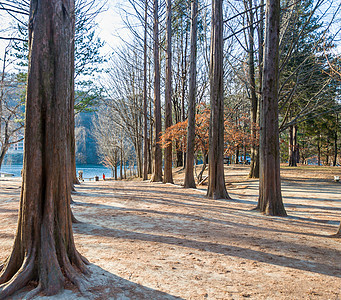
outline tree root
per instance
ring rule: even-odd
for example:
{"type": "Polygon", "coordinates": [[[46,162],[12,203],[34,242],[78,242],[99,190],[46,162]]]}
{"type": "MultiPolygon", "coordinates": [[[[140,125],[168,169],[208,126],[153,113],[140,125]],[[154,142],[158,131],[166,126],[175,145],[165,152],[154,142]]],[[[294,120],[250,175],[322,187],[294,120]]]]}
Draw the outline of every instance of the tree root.
{"type": "Polygon", "coordinates": [[[43,290],[41,286],[41,285],[40,283],[37,287],[25,295],[24,298],[25,300],[29,300],[34,298],[36,296],[43,290]]]}
{"type": "Polygon", "coordinates": [[[61,255],[57,257],[53,254],[54,248],[49,254],[43,246],[42,250],[48,257],[40,257],[40,263],[37,262],[38,255],[35,247],[30,249],[20,265],[15,255],[6,261],[0,274],[0,282],[4,283],[0,285],[0,300],[5,299],[28,285],[30,281],[34,281],[38,282],[38,286],[24,296],[24,299],[31,299],[41,292],[49,296],[58,293],[65,285],[65,279],[69,280],[86,298],[88,295],[88,286],[86,276],[90,274],[90,270],[86,266],[90,262],[80,254],[72,245],[69,253],[63,245],[60,252],[61,255]]]}
{"type": "MultiPolygon", "coordinates": [[[[22,265],[15,275],[11,278],[11,280],[7,282],[0,285],[0,300],[4,299],[26,286],[33,278],[34,280],[34,271],[35,261],[34,257],[35,257],[34,252],[33,255],[31,255],[25,259],[22,265]]],[[[0,278],[6,274],[1,274],[2,275],[0,278]]],[[[9,267],[8,265],[5,267],[9,267]]],[[[6,269],[3,270],[6,271],[6,269]]]]}

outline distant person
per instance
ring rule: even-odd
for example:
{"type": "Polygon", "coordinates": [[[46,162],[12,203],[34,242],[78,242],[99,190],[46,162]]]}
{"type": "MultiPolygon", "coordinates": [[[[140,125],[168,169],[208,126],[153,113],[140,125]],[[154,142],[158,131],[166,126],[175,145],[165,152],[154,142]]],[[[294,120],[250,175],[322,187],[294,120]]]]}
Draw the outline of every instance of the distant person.
{"type": "Polygon", "coordinates": [[[103,179],[105,182],[105,174],[103,172],[103,179]]]}

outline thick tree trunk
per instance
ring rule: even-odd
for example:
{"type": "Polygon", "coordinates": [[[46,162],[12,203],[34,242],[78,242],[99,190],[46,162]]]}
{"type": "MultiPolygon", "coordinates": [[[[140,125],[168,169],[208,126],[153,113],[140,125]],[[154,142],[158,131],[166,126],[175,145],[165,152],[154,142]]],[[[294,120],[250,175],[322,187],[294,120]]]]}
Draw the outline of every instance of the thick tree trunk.
{"type": "Polygon", "coordinates": [[[266,34],[264,54],[263,91],[260,106],[260,171],[258,207],[260,211],[268,215],[286,216],[286,212],[282,200],[280,174],[279,132],[278,123],[278,88],[279,66],[279,37],[280,15],[280,0],[267,0],[266,7],[266,34]]]}
{"type": "Polygon", "coordinates": [[[154,157],[154,166],[153,173],[151,179],[152,182],[162,182],[162,152],[160,144],[159,145],[161,130],[162,132],[161,115],[160,90],[160,77],[159,54],[159,33],[158,4],[158,0],[154,0],[154,29],[153,33],[154,43],[154,108],[155,130],[155,134],[154,157]]]}
{"type": "Polygon", "coordinates": [[[191,49],[190,58],[189,85],[189,94],[188,117],[187,140],[187,149],[184,186],[186,188],[196,188],[194,176],[194,159],[195,137],[195,126],[196,94],[196,74],[197,46],[197,7],[198,5],[197,0],[191,0],[191,36],[190,45],[191,49]]]}
{"type": "Polygon", "coordinates": [[[148,19],[148,2],[149,1],[145,0],[145,4],[144,25],[144,72],[143,93],[143,100],[144,122],[144,158],[143,163],[144,161],[143,170],[143,180],[147,180],[148,178],[148,152],[149,148],[148,143],[148,117],[147,110],[148,106],[147,99],[147,35],[148,23],[147,25],[148,19]]]}
{"type": "MultiPolygon", "coordinates": [[[[171,18],[172,14],[171,5],[171,0],[167,0],[166,3],[167,8],[166,19],[166,54],[166,63],[165,94],[165,129],[166,129],[172,126],[172,98],[171,100],[172,94],[172,53],[171,30],[171,18]]],[[[172,140],[168,140],[168,144],[165,149],[164,175],[163,183],[173,183],[172,170],[172,140]]]]}
{"type": "Polygon", "coordinates": [[[37,281],[39,286],[29,296],[34,295],[42,290],[47,295],[57,294],[64,286],[66,279],[82,289],[83,283],[76,270],[86,273],[85,261],[77,251],[74,244],[71,217],[70,201],[71,197],[69,171],[70,167],[69,142],[70,127],[69,117],[73,75],[70,67],[73,58],[72,51],[74,12],[74,0],[32,0],[30,8],[29,49],[29,66],[26,107],[25,151],[24,155],[23,178],[17,233],[12,251],[5,264],[0,274],[0,298],[4,299],[30,282],[37,281]]]}
{"type": "Polygon", "coordinates": [[[222,0],[212,0],[212,18],[211,41],[210,68],[210,99],[211,109],[209,135],[209,184],[207,192],[207,197],[215,199],[226,199],[230,198],[227,192],[225,184],[223,155],[224,151],[224,97],[223,93],[224,89],[223,82],[223,17],[222,0]]]}

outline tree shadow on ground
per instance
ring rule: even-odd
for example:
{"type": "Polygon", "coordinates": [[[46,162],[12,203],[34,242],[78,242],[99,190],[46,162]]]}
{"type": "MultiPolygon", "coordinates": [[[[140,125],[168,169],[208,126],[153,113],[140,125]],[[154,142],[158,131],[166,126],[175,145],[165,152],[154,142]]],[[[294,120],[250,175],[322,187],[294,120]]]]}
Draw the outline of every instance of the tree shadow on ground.
{"type": "MultiPolygon", "coordinates": [[[[84,300],[91,299],[89,300],[102,299],[134,299],[149,300],[151,299],[179,300],[183,299],[158,290],[152,289],[115,275],[95,265],[91,264],[88,267],[91,273],[89,277],[86,278],[86,286],[87,290],[82,294],[74,289],[70,290],[71,287],[66,286],[66,289],[58,295],[48,297],[48,299],[63,299],[84,300]]],[[[13,300],[23,299],[29,290],[27,288],[10,298],[13,300]]]]}
{"type": "MultiPolygon", "coordinates": [[[[328,236],[321,234],[310,232],[304,232],[273,228],[253,225],[249,223],[245,224],[242,222],[236,223],[228,220],[224,220],[217,218],[209,218],[204,216],[175,212],[164,211],[144,208],[136,208],[116,206],[111,205],[81,202],[77,201],[74,205],[101,210],[100,215],[103,216],[112,217],[113,212],[137,213],[139,215],[142,213],[153,215],[158,215],[162,217],[179,218],[184,220],[205,222],[241,228],[261,230],[263,231],[281,233],[297,234],[301,235],[319,237],[328,237],[328,236]]],[[[300,226],[307,225],[311,230],[313,226],[311,223],[334,225],[338,225],[339,221],[324,220],[294,216],[290,216],[284,219],[287,221],[292,220],[300,226]],[[302,222],[310,222],[310,224],[305,224],[302,222]]],[[[242,217],[248,217],[254,219],[269,219],[269,217],[258,213],[258,212],[232,208],[225,208],[223,209],[230,214],[239,215],[242,217]]],[[[220,207],[219,212],[224,214],[224,212],[220,207]]],[[[320,225],[315,227],[320,229],[320,225]]],[[[283,219],[278,218],[280,222],[283,219]]]]}
{"type": "Polygon", "coordinates": [[[193,240],[171,236],[165,236],[154,234],[145,233],[114,229],[102,226],[87,223],[77,224],[74,232],[87,235],[102,236],[116,238],[122,238],[126,239],[161,243],[170,245],[190,248],[239,258],[253,260],[264,263],[301,270],[341,278],[341,269],[333,265],[312,261],[276,254],[230,245],[225,245],[217,243],[211,242],[193,240]]]}

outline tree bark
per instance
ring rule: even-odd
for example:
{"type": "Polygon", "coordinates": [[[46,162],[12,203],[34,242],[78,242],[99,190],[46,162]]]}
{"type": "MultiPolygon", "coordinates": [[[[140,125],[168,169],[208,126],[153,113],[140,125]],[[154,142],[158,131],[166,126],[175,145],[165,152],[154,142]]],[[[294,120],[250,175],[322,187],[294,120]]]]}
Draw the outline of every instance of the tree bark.
{"type": "MultiPolygon", "coordinates": [[[[338,113],[336,113],[336,120],[334,136],[334,153],[333,166],[335,166],[337,165],[338,149],[338,125],[339,127],[338,113]]],[[[1,163],[0,165],[1,167],[1,163]]]]}
{"type": "Polygon", "coordinates": [[[47,295],[54,295],[62,290],[67,279],[82,289],[85,284],[76,270],[87,273],[85,265],[86,260],[78,253],[75,247],[72,228],[70,202],[71,197],[69,171],[71,162],[69,153],[70,123],[70,106],[73,77],[71,65],[73,57],[72,53],[74,37],[74,0],[32,0],[30,7],[29,44],[29,66],[26,105],[26,117],[25,146],[22,187],[17,231],[12,251],[5,264],[0,274],[0,299],[6,298],[32,281],[39,282],[37,287],[30,296],[42,291],[47,295]]]}
{"type": "MultiPolygon", "coordinates": [[[[165,129],[166,129],[172,126],[172,98],[171,100],[172,94],[172,53],[171,30],[171,19],[172,13],[171,4],[171,0],[166,1],[167,6],[166,11],[166,46],[166,67],[165,90],[165,129]]],[[[172,170],[172,140],[167,140],[168,145],[166,146],[165,151],[164,174],[164,178],[163,183],[173,183],[172,170]]]]}
{"type": "Polygon", "coordinates": [[[0,169],[1,167],[3,162],[6,154],[8,150],[8,147],[5,145],[3,145],[0,152],[0,169]]]}
{"type": "Polygon", "coordinates": [[[280,174],[279,132],[278,117],[278,89],[279,67],[279,38],[280,16],[280,0],[267,0],[266,5],[266,33],[264,55],[263,90],[260,106],[260,171],[258,207],[261,212],[269,215],[286,216],[286,212],[282,200],[280,174]]]}
{"type": "Polygon", "coordinates": [[[318,158],[318,166],[321,166],[321,145],[320,147],[321,143],[321,137],[319,133],[317,142],[318,158]]]}
{"type": "Polygon", "coordinates": [[[123,146],[121,143],[120,156],[120,180],[123,180],[124,179],[123,175],[124,177],[123,170],[123,147],[121,146],[123,146]]]}
{"type": "Polygon", "coordinates": [[[118,172],[117,171],[118,167],[117,160],[116,160],[114,168],[114,180],[116,180],[117,182],[118,178],[118,173],[117,175],[118,172]]]}
{"type": "MultiPolygon", "coordinates": [[[[248,9],[250,9],[249,17],[248,21],[249,31],[249,49],[248,53],[249,65],[249,80],[251,99],[251,140],[252,138],[251,147],[251,162],[250,167],[249,178],[259,178],[259,147],[257,139],[258,109],[258,100],[256,92],[255,70],[254,51],[254,13],[251,9],[253,8],[253,4],[252,0],[249,0],[249,5],[248,9]]],[[[262,35],[263,28],[259,29],[259,51],[262,52],[263,43],[260,43],[263,40],[262,35]]],[[[260,77],[262,74],[260,71],[260,77]]],[[[261,68],[261,64],[259,67],[261,68]]],[[[262,10],[261,13],[262,16],[262,10]]]]}
{"type": "Polygon", "coordinates": [[[153,173],[151,179],[152,182],[162,182],[162,152],[160,142],[160,135],[162,130],[161,117],[160,89],[160,77],[159,54],[159,33],[158,4],[158,0],[154,0],[154,26],[153,30],[154,46],[154,104],[155,134],[154,157],[154,168],[153,173]]]}
{"type": "MultiPolygon", "coordinates": [[[[74,184],[80,184],[80,183],[77,177],[76,166],[76,155],[75,136],[75,126],[74,113],[73,106],[74,106],[72,103],[72,109],[70,113],[71,118],[70,127],[70,140],[71,146],[70,144],[71,166],[71,177],[72,189],[74,189],[74,184]]],[[[74,101],[74,97],[72,97],[73,100],[71,101],[74,101]]]]}
{"type": "Polygon", "coordinates": [[[240,152],[239,146],[237,146],[235,154],[235,164],[239,164],[239,160],[240,152]]]}
{"type": "MultiPolygon", "coordinates": [[[[184,48],[182,52],[182,65],[181,63],[182,69],[182,76],[181,85],[182,83],[181,92],[181,109],[182,121],[186,121],[185,100],[186,93],[187,79],[187,58],[188,38],[188,33],[186,29],[185,34],[185,43],[184,48]]],[[[179,167],[181,166],[185,168],[186,160],[186,151],[182,151],[181,153],[178,153],[177,158],[178,158],[177,165],[179,167]]],[[[184,146],[186,142],[185,137],[182,142],[184,146]]],[[[182,45],[183,47],[183,42],[182,45]]]]}
{"type": "Polygon", "coordinates": [[[290,126],[289,127],[289,166],[296,167],[297,167],[298,160],[299,156],[298,150],[299,150],[297,142],[297,125],[292,125],[290,126]]]}
{"type": "Polygon", "coordinates": [[[1,77],[0,86],[0,139],[2,136],[2,125],[3,103],[4,94],[5,82],[5,76],[7,56],[8,49],[6,48],[4,53],[3,60],[3,65],[1,77]]]}
{"type": "Polygon", "coordinates": [[[288,163],[289,161],[288,165],[291,166],[293,165],[293,127],[292,125],[288,127],[289,135],[289,141],[288,145],[289,143],[288,156],[289,156],[288,163]]]}
{"type": "Polygon", "coordinates": [[[144,161],[143,170],[143,180],[147,180],[148,178],[148,151],[149,147],[148,142],[148,117],[147,110],[148,106],[147,99],[147,33],[148,23],[147,25],[148,19],[148,2],[149,1],[145,0],[144,24],[144,72],[143,93],[143,100],[144,122],[144,156],[143,163],[144,161]]]}
{"type": "Polygon", "coordinates": [[[223,82],[223,17],[222,0],[212,0],[212,18],[211,41],[210,66],[210,100],[211,108],[209,132],[209,183],[207,193],[207,197],[215,199],[226,199],[230,198],[226,190],[224,174],[224,162],[223,158],[224,148],[224,97],[223,93],[224,89],[223,82]]]}
{"type": "Polygon", "coordinates": [[[187,132],[187,149],[185,169],[185,173],[184,188],[196,188],[194,176],[194,161],[195,139],[195,126],[196,94],[196,79],[197,43],[197,7],[198,5],[197,0],[191,0],[191,30],[190,45],[191,49],[190,58],[189,83],[188,123],[187,132]]]}

